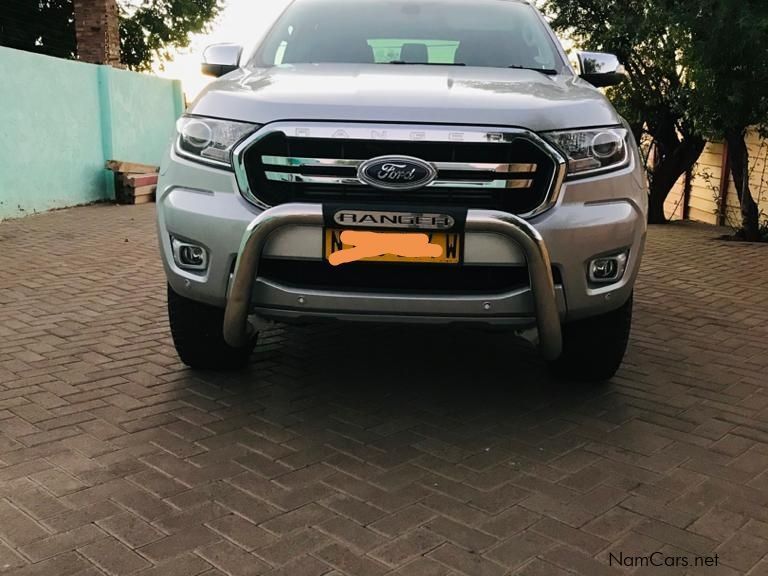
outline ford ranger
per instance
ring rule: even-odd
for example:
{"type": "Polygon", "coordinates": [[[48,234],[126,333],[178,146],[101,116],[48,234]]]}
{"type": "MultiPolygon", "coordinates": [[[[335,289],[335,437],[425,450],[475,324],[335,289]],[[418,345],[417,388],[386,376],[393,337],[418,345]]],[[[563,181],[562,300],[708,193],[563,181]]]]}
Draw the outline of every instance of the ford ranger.
{"type": "Polygon", "coordinates": [[[598,88],[622,82],[624,70],[612,54],[580,52],[573,66],[540,12],[523,0],[294,0],[249,55],[233,44],[210,46],[204,54],[203,71],[217,78],[196,99],[177,123],[177,135],[161,166],[157,200],[160,245],[168,282],[168,310],[172,337],[181,360],[193,368],[229,368],[246,364],[260,330],[275,322],[344,321],[467,324],[501,327],[530,340],[557,375],[576,381],[602,381],[612,377],[622,362],[630,331],[634,287],[646,236],[647,185],[638,148],[627,125],[598,88]]]}

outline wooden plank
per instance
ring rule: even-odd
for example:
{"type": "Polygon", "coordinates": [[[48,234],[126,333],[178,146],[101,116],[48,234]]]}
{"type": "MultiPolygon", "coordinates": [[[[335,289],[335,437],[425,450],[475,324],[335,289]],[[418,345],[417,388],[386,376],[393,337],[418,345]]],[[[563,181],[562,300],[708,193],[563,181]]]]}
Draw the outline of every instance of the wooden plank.
{"type": "Polygon", "coordinates": [[[723,142],[708,142],[705,147],[704,152],[715,154],[719,156],[722,155],[723,142]]]}
{"type": "Polygon", "coordinates": [[[703,152],[699,158],[697,162],[699,166],[699,171],[703,167],[715,167],[719,168],[722,164],[722,154],[716,154],[709,152],[703,152]]]}
{"type": "Polygon", "coordinates": [[[159,167],[151,165],[113,160],[106,161],[106,168],[114,172],[129,173],[153,173],[159,171],[159,167]]]}
{"type": "Polygon", "coordinates": [[[714,216],[717,211],[717,204],[714,198],[710,196],[711,197],[705,199],[695,196],[691,196],[689,202],[689,206],[692,210],[694,208],[711,214],[714,216]]]}
{"type": "Polygon", "coordinates": [[[690,198],[697,198],[703,201],[712,203],[713,211],[716,204],[716,199],[717,195],[714,190],[711,186],[707,186],[693,185],[691,189],[690,198]]]}
{"type": "Polygon", "coordinates": [[[133,204],[142,204],[154,202],[155,200],[154,194],[152,194],[148,195],[138,196],[134,198],[133,204]]]}
{"type": "Polygon", "coordinates": [[[709,224],[716,224],[717,220],[716,215],[712,213],[700,210],[692,206],[690,208],[689,216],[690,220],[708,223],[709,224]]]}
{"type": "Polygon", "coordinates": [[[127,174],[123,173],[121,177],[125,185],[132,188],[157,184],[158,178],[158,174],[127,174]]]}
{"type": "Polygon", "coordinates": [[[147,186],[143,186],[132,189],[133,196],[136,197],[150,195],[154,194],[156,190],[156,185],[149,185],[147,186]]]}

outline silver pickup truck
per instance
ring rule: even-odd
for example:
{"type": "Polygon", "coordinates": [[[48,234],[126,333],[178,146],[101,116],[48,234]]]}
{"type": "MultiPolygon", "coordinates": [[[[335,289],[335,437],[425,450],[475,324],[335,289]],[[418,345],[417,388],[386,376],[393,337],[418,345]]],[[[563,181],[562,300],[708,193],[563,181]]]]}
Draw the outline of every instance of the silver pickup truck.
{"type": "Polygon", "coordinates": [[[580,52],[575,70],[541,14],[528,3],[516,0],[294,0],[250,55],[233,45],[213,45],[205,51],[203,71],[219,78],[210,84],[178,122],[178,134],[161,166],[158,193],[159,239],[168,282],[168,310],[173,339],[181,359],[192,368],[230,368],[246,364],[260,330],[272,322],[348,321],[495,325],[531,340],[558,376],[577,381],[600,381],[612,377],[623,360],[631,324],[633,288],[643,252],[646,232],[647,186],[637,146],[627,125],[597,88],[621,82],[624,72],[615,56],[580,52]]]}

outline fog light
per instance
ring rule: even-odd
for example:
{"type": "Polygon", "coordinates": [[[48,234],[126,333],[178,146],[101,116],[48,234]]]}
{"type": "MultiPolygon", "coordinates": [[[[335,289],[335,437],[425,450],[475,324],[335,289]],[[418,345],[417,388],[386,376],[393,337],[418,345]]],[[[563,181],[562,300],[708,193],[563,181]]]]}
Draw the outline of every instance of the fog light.
{"type": "Polygon", "coordinates": [[[589,281],[596,283],[610,283],[619,281],[623,276],[626,267],[627,259],[627,253],[623,252],[618,254],[596,258],[589,263],[589,281]]]}
{"type": "Polygon", "coordinates": [[[174,260],[180,268],[192,270],[203,270],[207,269],[208,261],[207,251],[201,246],[181,241],[175,238],[171,238],[172,244],[174,260]]]}

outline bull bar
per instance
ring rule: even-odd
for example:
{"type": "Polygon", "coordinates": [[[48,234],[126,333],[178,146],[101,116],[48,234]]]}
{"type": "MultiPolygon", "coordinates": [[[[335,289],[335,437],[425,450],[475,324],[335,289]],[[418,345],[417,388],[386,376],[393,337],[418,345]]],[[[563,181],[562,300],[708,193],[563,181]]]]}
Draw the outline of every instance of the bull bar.
{"type": "MultiPolygon", "coordinates": [[[[244,346],[251,335],[248,317],[251,312],[251,300],[263,250],[270,235],[281,226],[324,226],[323,210],[321,204],[289,203],[267,209],[254,219],[248,226],[242,238],[228,295],[224,318],[223,331],[224,338],[229,345],[236,347],[244,346]]],[[[543,239],[536,229],[524,219],[504,212],[489,210],[468,210],[465,231],[496,233],[507,237],[519,245],[525,254],[530,278],[530,285],[536,317],[540,352],[545,359],[554,360],[560,356],[562,348],[561,326],[549,254],[543,239]]]]}

